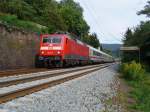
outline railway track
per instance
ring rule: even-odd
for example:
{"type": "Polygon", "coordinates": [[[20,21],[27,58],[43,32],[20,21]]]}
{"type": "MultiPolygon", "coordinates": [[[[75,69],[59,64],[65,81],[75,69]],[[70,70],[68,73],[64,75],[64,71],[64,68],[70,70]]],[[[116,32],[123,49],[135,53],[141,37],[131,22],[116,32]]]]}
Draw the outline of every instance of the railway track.
{"type": "Polygon", "coordinates": [[[20,69],[10,70],[0,71],[0,77],[3,77],[16,75],[23,74],[34,73],[42,71],[48,71],[48,69],[43,68],[39,69],[33,68],[23,68],[25,69],[20,69]]]}
{"type": "Polygon", "coordinates": [[[77,71],[91,68],[100,66],[98,65],[93,65],[92,67],[90,66],[79,67],[70,69],[62,69],[49,71],[41,72],[26,74],[19,75],[7,77],[4,77],[0,78],[0,87],[5,87],[21,83],[29,82],[33,81],[47,78],[56,76],[63,75],[70,72],[74,72],[77,71]]]}
{"type": "Polygon", "coordinates": [[[22,75],[14,76],[4,77],[0,78],[0,104],[14,99],[19,97],[27,95],[41,90],[50,87],[60,84],[69,80],[71,80],[85,75],[89,73],[100,69],[105,68],[113,64],[103,64],[101,65],[96,65],[81,67],[74,68],[68,69],[55,70],[51,71],[35,73],[30,74],[26,75],[22,75]]]}

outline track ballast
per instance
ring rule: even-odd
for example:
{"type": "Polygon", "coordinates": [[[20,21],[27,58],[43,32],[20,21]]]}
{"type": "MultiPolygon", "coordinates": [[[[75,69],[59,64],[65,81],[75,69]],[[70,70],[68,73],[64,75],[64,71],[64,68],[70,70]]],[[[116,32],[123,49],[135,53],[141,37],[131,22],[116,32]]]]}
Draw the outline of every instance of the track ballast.
{"type": "Polygon", "coordinates": [[[100,69],[105,68],[113,64],[103,64],[99,65],[96,65],[80,67],[68,69],[55,70],[51,71],[35,73],[31,74],[15,76],[6,77],[0,78],[0,86],[1,84],[0,93],[0,104],[14,99],[18,97],[24,96],[41,90],[50,87],[60,84],[69,80],[71,80],[85,75],[89,73],[100,69]]]}

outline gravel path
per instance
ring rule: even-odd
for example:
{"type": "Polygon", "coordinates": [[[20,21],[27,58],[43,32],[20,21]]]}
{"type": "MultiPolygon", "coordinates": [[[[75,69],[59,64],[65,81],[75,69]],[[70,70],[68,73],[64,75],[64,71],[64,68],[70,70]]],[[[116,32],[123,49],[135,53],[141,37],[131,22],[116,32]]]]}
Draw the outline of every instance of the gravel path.
{"type": "MultiPolygon", "coordinates": [[[[116,88],[117,82],[115,77],[116,77],[116,70],[117,65],[113,65],[113,66],[94,72],[82,77],[76,79],[71,81],[66,82],[60,85],[43,90],[14,100],[0,105],[0,112],[104,112],[106,106],[105,101],[112,97],[116,95],[116,88]]],[[[108,109],[112,112],[117,112],[117,110],[113,110],[113,107],[112,109],[108,109]]]]}

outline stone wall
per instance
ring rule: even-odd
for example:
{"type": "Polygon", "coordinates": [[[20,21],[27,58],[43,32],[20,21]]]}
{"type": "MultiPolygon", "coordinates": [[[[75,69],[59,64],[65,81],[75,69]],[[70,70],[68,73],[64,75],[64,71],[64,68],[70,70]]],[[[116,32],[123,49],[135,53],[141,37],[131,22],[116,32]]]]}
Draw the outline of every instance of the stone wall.
{"type": "Polygon", "coordinates": [[[39,36],[35,34],[37,33],[23,31],[23,30],[12,27],[9,27],[5,25],[1,24],[0,25],[0,70],[8,69],[23,68],[29,68],[34,67],[34,58],[39,48],[39,36]]]}

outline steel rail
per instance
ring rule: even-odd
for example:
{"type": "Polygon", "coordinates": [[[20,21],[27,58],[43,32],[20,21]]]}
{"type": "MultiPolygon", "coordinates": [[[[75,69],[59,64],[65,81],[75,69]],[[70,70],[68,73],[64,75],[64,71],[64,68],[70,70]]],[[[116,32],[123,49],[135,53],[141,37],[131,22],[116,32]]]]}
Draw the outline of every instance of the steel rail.
{"type": "Polygon", "coordinates": [[[37,69],[35,68],[31,69],[33,68],[23,68],[25,69],[20,69],[10,70],[0,71],[0,79],[1,77],[12,76],[22,74],[34,73],[42,71],[48,71],[48,69],[44,68],[37,69]]]}
{"type": "Polygon", "coordinates": [[[70,72],[73,72],[81,70],[88,69],[100,66],[102,65],[94,65],[92,66],[82,67],[78,68],[68,69],[64,69],[64,72],[61,68],[61,70],[56,72],[54,71],[55,72],[54,74],[52,70],[52,73],[45,74],[41,75],[37,75],[24,77],[22,79],[19,75],[19,78],[14,79],[10,80],[12,79],[5,81],[0,81],[0,85],[1,89],[3,87],[5,87],[18,84],[23,83],[29,82],[33,81],[47,78],[56,76],[63,75],[70,72]]]}

